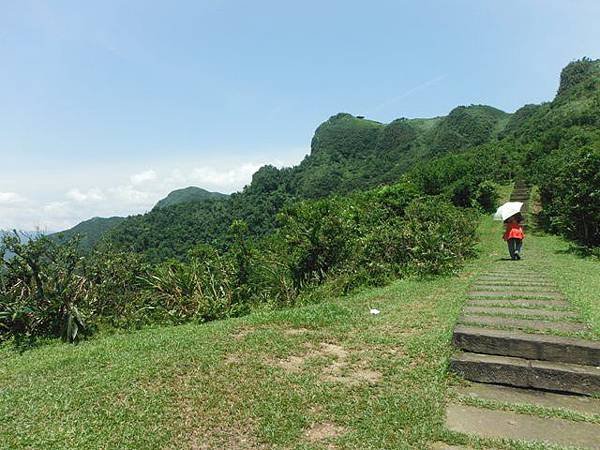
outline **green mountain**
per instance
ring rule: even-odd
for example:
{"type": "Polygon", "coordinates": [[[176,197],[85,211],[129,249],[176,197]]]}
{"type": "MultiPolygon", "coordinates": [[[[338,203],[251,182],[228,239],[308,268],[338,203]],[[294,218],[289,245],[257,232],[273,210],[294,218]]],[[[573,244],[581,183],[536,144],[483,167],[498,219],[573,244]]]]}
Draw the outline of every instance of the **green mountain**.
{"type": "Polygon", "coordinates": [[[112,229],[125,220],[123,217],[116,217],[106,218],[96,217],[83,222],[82,222],[70,229],[51,235],[50,237],[59,241],[60,242],[64,242],[76,236],[80,236],[81,240],[81,247],[86,250],[89,250],[95,246],[106,232],[112,229]]]}
{"type": "Polygon", "coordinates": [[[467,147],[495,140],[510,118],[509,114],[488,106],[472,105],[455,108],[448,116],[428,119],[400,119],[384,124],[343,113],[333,116],[318,127],[312,139],[311,152],[298,166],[280,169],[265,165],[254,174],[251,182],[242,192],[196,204],[174,205],[169,208],[156,208],[148,214],[131,217],[109,232],[108,239],[122,248],[144,253],[152,259],[179,258],[199,243],[209,243],[221,247],[227,245],[229,224],[236,219],[246,222],[252,235],[264,236],[272,232],[277,223],[277,213],[287,205],[299,200],[320,198],[335,194],[346,194],[393,182],[414,165],[439,155],[459,151],[467,147]]]}
{"type": "Polygon", "coordinates": [[[200,201],[208,199],[223,198],[229,197],[228,195],[216,192],[211,192],[198,187],[191,186],[186,188],[176,190],[172,192],[165,198],[161,200],[156,204],[155,209],[158,209],[167,207],[182,203],[187,203],[200,201]]]}
{"type": "MultiPolygon", "coordinates": [[[[527,105],[512,114],[484,105],[458,106],[446,116],[424,119],[401,118],[385,124],[344,113],[334,115],[317,128],[311,142],[311,151],[299,165],[290,168],[262,167],[254,175],[251,183],[238,193],[185,207],[156,208],[148,214],[129,218],[110,231],[108,238],[124,248],[148,254],[154,259],[179,258],[197,244],[202,242],[226,246],[229,224],[236,219],[246,221],[251,234],[258,237],[268,235],[277,225],[277,213],[287,205],[303,199],[315,199],[337,194],[345,194],[399,181],[408,172],[426,193],[448,195],[454,203],[463,206],[468,205],[483,177],[513,177],[516,171],[522,171],[524,177],[548,172],[539,168],[544,158],[555,150],[562,154],[569,154],[573,147],[600,140],[599,122],[600,112],[600,62],[584,59],[569,64],[562,72],[558,93],[553,101],[539,105],[527,105]],[[468,179],[463,176],[478,173],[468,179]]],[[[545,200],[551,202],[551,194],[547,193],[545,200]]]]}

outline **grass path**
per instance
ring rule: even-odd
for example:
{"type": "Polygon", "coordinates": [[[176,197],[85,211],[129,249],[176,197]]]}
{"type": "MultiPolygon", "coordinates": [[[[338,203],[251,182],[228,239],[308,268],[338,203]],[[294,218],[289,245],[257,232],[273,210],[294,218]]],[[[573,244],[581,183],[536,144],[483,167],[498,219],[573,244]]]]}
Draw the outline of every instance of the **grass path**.
{"type": "MultiPolygon", "coordinates": [[[[424,280],[402,280],[384,288],[365,290],[349,297],[329,300],[312,306],[273,312],[258,312],[244,318],[201,325],[148,329],[133,333],[99,337],[77,346],[52,344],[19,355],[9,349],[0,349],[0,448],[269,448],[379,448],[425,448],[443,434],[443,414],[451,379],[447,373],[451,333],[473,277],[487,270],[506,253],[499,224],[485,218],[482,222],[479,255],[458,276],[424,280]],[[382,314],[370,315],[370,307],[378,308],[382,314]]],[[[600,290],[600,263],[568,253],[568,245],[556,237],[531,234],[525,242],[525,259],[518,263],[547,273],[573,301],[600,339],[600,305],[595,296],[600,290]]]]}

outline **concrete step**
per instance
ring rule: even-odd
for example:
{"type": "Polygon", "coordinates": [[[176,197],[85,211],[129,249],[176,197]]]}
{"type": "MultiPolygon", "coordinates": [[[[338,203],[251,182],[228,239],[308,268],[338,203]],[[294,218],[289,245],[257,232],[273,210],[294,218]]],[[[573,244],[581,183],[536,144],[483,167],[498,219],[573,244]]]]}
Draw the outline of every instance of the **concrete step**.
{"type": "Polygon", "coordinates": [[[469,352],[494,355],[518,357],[528,359],[559,362],[589,366],[600,366],[600,342],[575,338],[546,335],[533,334],[516,331],[509,331],[460,325],[455,328],[453,335],[453,344],[459,349],[469,352]]]}
{"type": "Polygon", "coordinates": [[[479,279],[475,281],[473,286],[492,286],[495,288],[507,288],[511,287],[522,288],[535,288],[535,287],[548,289],[552,288],[556,290],[558,289],[556,285],[552,283],[548,282],[544,282],[534,281],[536,282],[526,281],[503,280],[493,279],[479,279]]]}
{"type": "Polygon", "coordinates": [[[567,302],[563,300],[533,299],[521,299],[509,298],[505,299],[483,298],[480,298],[467,301],[467,306],[495,307],[524,308],[533,308],[540,309],[547,308],[551,310],[568,310],[572,306],[567,302]]]}
{"type": "Polygon", "coordinates": [[[545,418],[505,411],[500,411],[461,405],[449,405],[447,409],[446,426],[450,431],[474,435],[484,438],[506,439],[530,441],[549,444],[590,449],[600,449],[600,425],[583,422],[574,422],[562,419],[552,418],[545,418]]]}
{"type": "Polygon", "coordinates": [[[468,380],[483,383],[501,384],[518,387],[588,395],[600,394],[600,367],[571,364],[559,362],[526,359],[514,357],[464,352],[458,352],[451,358],[450,365],[451,369],[468,380]]]}
{"type": "Polygon", "coordinates": [[[524,291],[512,290],[508,291],[480,290],[472,290],[467,293],[470,298],[487,297],[501,298],[506,297],[533,298],[562,299],[564,299],[564,295],[559,292],[528,291],[524,291]]]}
{"type": "Polygon", "coordinates": [[[507,285],[500,285],[490,284],[479,282],[472,285],[472,290],[483,291],[492,291],[509,292],[513,291],[534,292],[551,292],[558,293],[555,286],[527,285],[517,285],[513,284],[507,285]]]}
{"type": "MultiPolygon", "coordinates": [[[[544,277],[524,274],[518,273],[513,273],[511,274],[488,274],[482,275],[477,279],[486,280],[491,280],[513,282],[543,282],[548,283],[552,281],[544,277]]],[[[511,260],[510,262],[512,265],[513,263],[511,260]]]]}
{"type": "MultiPolygon", "coordinates": [[[[517,271],[509,273],[490,273],[482,274],[481,277],[498,279],[502,279],[520,281],[549,281],[546,277],[535,274],[531,274],[521,273],[517,271]]],[[[512,261],[507,261],[507,263],[513,264],[512,261]]]]}
{"type": "Polygon", "coordinates": [[[456,389],[457,393],[464,397],[474,399],[480,399],[505,403],[513,405],[532,405],[544,408],[561,409],[591,416],[596,415],[600,415],[600,399],[579,395],[573,395],[526,389],[499,385],[475,383],[470,383],[466,386],[462,386],[456,389]]]}
{"type": "Polygon", "coordinates": [[[466,306],[463,311],[468,314],[477,315],[485,314],[488,315],[500,315],[523,316],[533,316],[541,318],[558,320],[566,318],[576,318],[578,317],[576,313],[572,311],[558,311],[545,309],[533,308],[503,307],[485,306],[466,306]]]}
{"type": "Polygon", "coordinates": [[[459,317],[459,323],[464,324],[470,324],[481,325],[493,328],[511,328],[526,331],[555,331],[569,333],[581,332],[586,330],[585,324],[574,322],[558,322],[539,320],[509,318],[501,317],[481,316],[470,314],[459,317]]]}

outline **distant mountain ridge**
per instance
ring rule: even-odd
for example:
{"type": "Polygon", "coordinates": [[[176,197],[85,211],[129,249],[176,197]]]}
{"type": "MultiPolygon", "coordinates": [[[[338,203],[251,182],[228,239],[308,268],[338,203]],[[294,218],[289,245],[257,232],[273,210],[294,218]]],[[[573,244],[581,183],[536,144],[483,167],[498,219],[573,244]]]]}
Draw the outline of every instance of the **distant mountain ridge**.
{"type": "MultiPolygon", "coordinates": [[[[263,166],[253,175],[252,180],[242,191],[225,197],[187,204],[175,204],[168,208],[156,208],[144,215],[132,216],[107,232],[107,239],[121,248],[150,255],[152,259],[180,258],[200,242],[227,246],[229,226],[234,219],[247,222],[250,234],[257,237],[268,235],[277,225],[277,213],[288,204],[304,199],[315,199],[336,194],[342,195],[396,182],[407,172],[417,170],[435,159],[445,158],[450,164],[453,156],[472,151],[508,154],[507,149],[523,155],[525,149],[534,158],[558,148],[561,142],[569,139],[579,142],[593,139],[599,133],[600,101],[600,61],[585,58],[569,64],[562,70],[557,94],[553,100],[539,105],[526,105],[512,114],[484,105],[457,106],[446,116],[413,119],[401,118],[386,124],[345,113],[335,114],[317,128],[311,142],[311,151],[299,165],[280,169],[271,165],[263,166]]],[[[437,188],[433,186],[424,190],[431,195],[437,188]]]]}
{"type": "Polygon", "coordinates": [[[212,192],[195,186],[191,186],[186,188],[175,190],[169,193],[167,197],[161,200],[155,205],[154,209],[160,209],[178,204],[199,201],[207,199],[224,198],[228,197],[228,195],[217,192],[212,192]]]}
{"type": "Polygon", "coordinates": [[[52,238],[57,240],[60,242],[65,242],[77,236],[80,236],[81,240],[80,244],[83,249],[88,250],[92,249],[105,233],[125,220],[123,217],[111,217],[109,218],[96,217],[82,222],[70,229],[51,235],[52,238]]]}
{"type": "MultiPolygon", "coordinates": [[[[106,234],[128,219],[124,217],[112,217],[108,218],[98,217],[84,221],[69,229],[61,232],[52,234],[51,237],[61,242],[64,242],[76,236],[80,236],[81,240],[81,247],[86,250],[92,249],[101,239],[106,234]]],[[[229,195],[216,192],[211,192],[198,187],[191,186],[186,188],[180,189],[173,191],[155,205],[154,210],[167,208],[186,203],[200,202],[209,199],[214,199],[227,198],[229,195]]]]}

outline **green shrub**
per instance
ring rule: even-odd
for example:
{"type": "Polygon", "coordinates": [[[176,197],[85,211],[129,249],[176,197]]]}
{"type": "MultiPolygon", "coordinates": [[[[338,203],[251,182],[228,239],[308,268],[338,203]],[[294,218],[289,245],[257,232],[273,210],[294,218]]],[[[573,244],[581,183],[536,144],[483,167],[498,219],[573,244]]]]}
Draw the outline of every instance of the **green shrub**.
{"type": "Polygon", "coordinates": [[[0,270],[0,334],[4,337],[12,337],[18,342],[32,341],[39,337],[61,337],[64,341],[77,341],[86,330],[84,311],[79,307],[86,304],[91,294],[90,283],[81,273],[82,259],[79,255],[79,241],[74,239],[62,245],[58,245],[46,237],[41,237],[24,244],[15,232],[14,236],[3,237],[1,257],[7,251],[12,254],[11,258],[3,261],[0,270]]]}
{"type": "Polygon", "coordinates": [[[600,145],[571,150],[568,154],[563,150],[554,152],[542,161],[537,170],[537,178],[540,188],[540,195],[543,209],[540,215],[541,223],[551,230],[562,234],[586,246],[594,247],[600,245],[600,145]]]}

